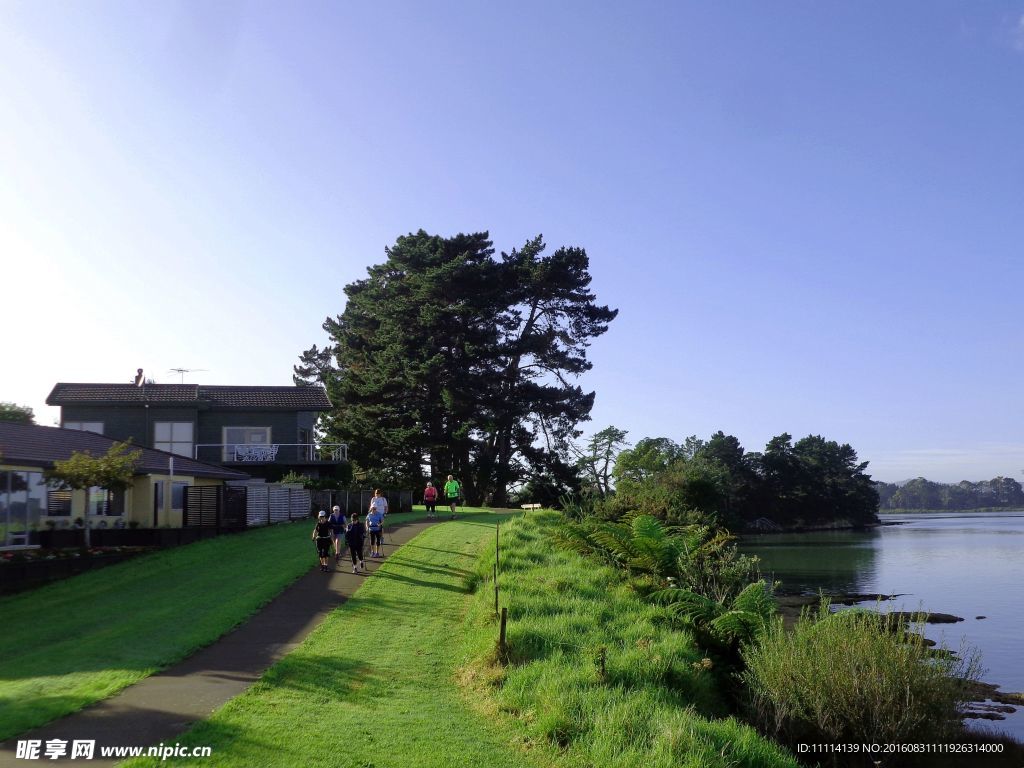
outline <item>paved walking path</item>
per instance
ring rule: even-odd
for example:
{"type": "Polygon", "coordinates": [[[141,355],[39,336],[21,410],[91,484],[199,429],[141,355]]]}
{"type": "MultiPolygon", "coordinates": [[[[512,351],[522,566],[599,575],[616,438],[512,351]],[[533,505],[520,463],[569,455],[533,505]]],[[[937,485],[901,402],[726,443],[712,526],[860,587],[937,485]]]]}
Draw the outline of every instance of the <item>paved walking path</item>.
{"type": "MultiPolygon", "coordinates": [[[[38,761],[15,759],[17,740],[40,740],[44,749],[47,739],[67,740],[69,753],[72,740],[96,740],[95,759],[72,761],[76,764],[111,767],[121,760],[99,758],[100,746],[146,746],[175,743],[175,737],[256,682],[265,670],[296,647],[332,611],[356,591],[362,583],[392,553],[435,521],[419,521],[388,525],[382,559],[366,558],[367,573],[353,574],[347,555],[331,574],[321,573],[317,565],[240,626],[171,668],[140,681],[111,698],[0,743],[0,766],[26,766],[38,761]]],[[[66,759],[43,761],[48,764],[70,762],[66,759]]]]}

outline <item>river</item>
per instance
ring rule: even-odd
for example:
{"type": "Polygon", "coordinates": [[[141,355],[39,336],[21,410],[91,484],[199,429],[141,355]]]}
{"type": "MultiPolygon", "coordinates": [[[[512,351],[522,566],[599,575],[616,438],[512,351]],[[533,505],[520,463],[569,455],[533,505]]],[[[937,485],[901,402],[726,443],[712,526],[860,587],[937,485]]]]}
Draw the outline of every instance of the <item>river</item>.
{"type": "MultiPolygon", "coordinates": [[[[953,624],[927,626],[926,635],[956,652],[964,640],[980,652],[985,681],[998,684],[1003,692],[1024,690],[1024,510],[982,513],[881,514],[883,526],[867,531],[837,531],[743,537],[741,551],[760,557],[763,576],[782,581],[784,591],[902,594],[898,599],[884,604],[884,610],[924,610],[961,616],[966,621],[953,624]]],[[[1024,706],[1001,721],[972,721],[973,728],[1003,731],[1024,742],[1024,706]]]]}

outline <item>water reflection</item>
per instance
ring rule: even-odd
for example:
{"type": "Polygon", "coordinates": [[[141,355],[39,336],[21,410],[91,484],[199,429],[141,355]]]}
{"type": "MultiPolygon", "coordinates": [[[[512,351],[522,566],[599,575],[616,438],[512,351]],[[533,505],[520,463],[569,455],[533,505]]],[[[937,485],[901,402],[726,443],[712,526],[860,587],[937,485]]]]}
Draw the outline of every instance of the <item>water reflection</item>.
{"type": "MultiPolygon", "coordinates": [[[[926,636],[955,650],[965,641],[981,652],[985,681],[999,685],[1005,691],[1024,691],[1024,618],[1020,610],[1020,585],[1024,583],[1024,511],[990,513],[941,513],[898,516],[882,515],[882,521],[901,524],[886,525],[868,532],[830,532],[750,536],[739,541],[740,551],[760,557],[763,575],[782,581],[786,592],[835,592],[901,594],[888,607],[892,610],[921,610],[954,614],[966,620],[955,624],[927,626],[926,636]]],[[[1024,707],[1005,719],[994,723],[994,727],[1024,741],[1024,707]]]]}
{"type": "Polygon", "coordinates": [[[743,553],[759,557],[762,575],[766,578],[782,581],[781,591],[788,593],[816,593],[820,590],[835,593],[857,593],[867,591],[867,585],[877,581],[877,545],[879,530],[857,532],[839,531],[816,532],[800,534],[780,534],[745,537],[739,542],[743,553]]]}

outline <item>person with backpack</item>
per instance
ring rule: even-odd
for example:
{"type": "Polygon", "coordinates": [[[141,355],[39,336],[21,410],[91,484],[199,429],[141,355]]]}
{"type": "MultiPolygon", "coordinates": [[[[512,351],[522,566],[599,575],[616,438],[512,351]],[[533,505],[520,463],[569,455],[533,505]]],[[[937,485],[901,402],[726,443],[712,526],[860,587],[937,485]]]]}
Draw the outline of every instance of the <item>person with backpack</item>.
{"type": "Polygon", "coordinates": [[[327,519],[326,511],[320,510],[317,521],[312,533],[312,539],[315,543],[320,561],[320,570],[327,573],[330,569],[328,563],[331,547],[331,526],[327,519]]]}
{"type": "Polygon", "coordinates": [[[436,504],[438,492],[436,488],[428,481],[423,494],[423,498],[427,513],[427,519],[436,518],[436,504]]]}
{"type": "Polygon", "coordinates": [[[384,518],[388,512],[388,503],[380,489],[376,489],[371,500],[366,520],[370,535],[371,551],[371,557],[383,557],[381,550],[383,536],[383,524],[384,518]]]}
{"type": "Polygon", "coordinates": [[[444,486],[444,491],[447,502],[451,510],[451,518],[455,520],[456,514],[456,507],[461,495],[461,486],[450,473],[444,486]]]}
{"type": "Polygon", "coordinates": [[[365,565],[363,557],[363,553],[366,529],[363,523],[359,519],[358,513],[352,513],[351,520],[345,533],[345,539],[350,551],[353,563],[352,572],[365,571],[365,565]]]}
{"type": "Polygon", "coordinates": [[[339,506],[335,505],[332,509],[332,513],[329,520],[332,530],[331,535],[335,556],[335,561],[340,563],[342,542],[347,524],[346,516],[342,513],[339,506]]]}

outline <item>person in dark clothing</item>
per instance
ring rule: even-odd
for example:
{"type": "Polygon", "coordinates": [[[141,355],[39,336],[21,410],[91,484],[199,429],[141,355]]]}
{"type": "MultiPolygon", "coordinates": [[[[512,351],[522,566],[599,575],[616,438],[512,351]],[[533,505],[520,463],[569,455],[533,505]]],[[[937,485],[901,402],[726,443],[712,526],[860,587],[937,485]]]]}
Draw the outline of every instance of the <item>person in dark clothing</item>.
{"type": "Polygon", "coordinates": [[[331,548],[331,526],[329,522],[325,510],[320,510],[317,522],[313,530],[311,539],[315,542],[320,562],[320,570],[327,573],[330,569],[328,565],[331,548]]]}
{"type": "Polygon", "coordinates": [[[363,558],[363,552],[366,533],[365,525],[360,521],[358,513],[353,513],[348,527],[345,534],[345,539],[351,554],[353,565],[352,569],[354,573],[361,571],[365,571],[365,564],[363,558]]]}

